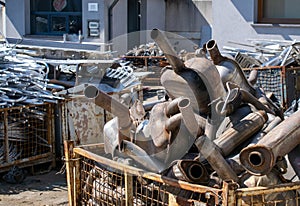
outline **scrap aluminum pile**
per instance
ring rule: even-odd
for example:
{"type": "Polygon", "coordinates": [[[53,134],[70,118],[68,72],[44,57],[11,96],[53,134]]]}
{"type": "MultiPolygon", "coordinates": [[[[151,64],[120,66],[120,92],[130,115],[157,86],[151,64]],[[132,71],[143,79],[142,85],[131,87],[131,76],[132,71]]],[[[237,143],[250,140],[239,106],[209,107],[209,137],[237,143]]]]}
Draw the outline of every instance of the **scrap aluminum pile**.
{"type": "Polygon", "coordinates": [[[131,64],[130,60],[126,62],[122,62],[116,63],[106,69],[105,73],[98,86],[99,89],[108,93],[113,92],[119,92],[125,89],[141,84],[140,80],[138,79],[134,73],[135,67],[131,64]]]}
{"type": "MultiPolygon", "coordinates": [[[[171,66],[164,68],[161,77],[161,83],[164,87],[168,97],[163,101],[154,102],[151,107],[143,105],[139,100],[129,109],[124,105],[92,86],[85,87],[85,95],[90,98],[95,98],[95,104],[112,112],[116,117],[105,124],[104,131],[105,152],[111,155],[112,159],[156,173],[180,180],[211,187],[222,188],[222,181],[234,181],[241,187],[269,186],[297,180],[300,176],[299,160],[300,156],[300,112],[295,109],[290,111],[288,116],[284,114],[282,108],[267,95],[263,92],[262,88],[255,86],[256,73],[251,74],[247,80],[239,64],[234,60],[220,54],[215,40],[207,41],[205,50],[196,53],[194,58],[191,58],[184,62],[180,60],[163,33],[156,29],[152,31],[151,36],[163,51],[171,66]],[[288,178],[283,177],[287,171],[294,174],[288,178]],[[211,60],[206,58],[206,51],[210,54],[211,60]],[[106,103],[101,100],[106,99],[106,103]]],[[[266,201],[289,198],[289,205],[297,205],[295,198],[297,194],[293,192],[287,192],[279,195],[269,195],[266,201]]],[[[103,177],[101,185],[110,185],[103,177]]],[[[178,194],[189,198],[187,192],[178,194]]]]}
{"type": "Polygon", "coordinates": [[[241,44],[235,42],[231,42],[231,43],[252,48],[251,50],[237,48],[226,46],[223,47],[224,51],[235,58],[242,68],[262,67],[273,66],[300,66],[300,42],[292,41],[268,40],[256,40],[252,39],[254,40],[249,40],[249,45],[241,44]]]}
{"type": "Polygon", "coordinates": [[[123,60],[127,61],[131,61],[135,66],[144,66],[145,64],[145,60],[142,58],[138,58],[141,57],[149,57],[149,59],[147,62],[148,66],[151,65],[158,65],[158,63],[162,60],[164,60],[164,55],[162,50],[158,47],[156,43],[152,42],[150,42],[146,44],[142,44],[137,47],[135,47],[131,50],[130,50],[123,56],[123,60]],[[160,58],[153,58],[151,57],[162,57],[160,58]]]}
{"type": "Polygon", "coordinates": [[[0,104],[2,108],[25,105],[28,104],[42,104],[46,102],[56,103],[59,100],[64,99],[53,95],[51,90],[61,90],[65,88],[55,84],[51,84],[47,78],[49,71],[49,67],[45,62],[41,61],[37,61],[33,60],[30,56],[19,55],[9,50],[3,50],[1,54],[0,65],[1,68],[0,73],[0,104]]]}

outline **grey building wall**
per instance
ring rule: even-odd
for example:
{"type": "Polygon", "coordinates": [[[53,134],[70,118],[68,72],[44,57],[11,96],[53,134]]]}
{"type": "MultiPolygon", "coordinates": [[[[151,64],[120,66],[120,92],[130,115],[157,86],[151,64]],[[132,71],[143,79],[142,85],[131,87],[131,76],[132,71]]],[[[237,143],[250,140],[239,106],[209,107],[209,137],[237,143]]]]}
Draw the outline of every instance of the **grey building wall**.
{"type": "MultiPolygon", "coordinates": [[[[257,0],[239,1],[241,0],[213,0],[212,9],[213,13],[212,36],[217,42],[220,49],[224,46],[235,46],[239,48],[243,48],[243,47],[228,43],[230,41],[241,43],[249,43],[248,39],[263,39],[286,40],[300,40],[300,25],[282,24],[260,24],[256,23],[257,5],[257,0]]],[[[244,47],[248,49],[250,47],[244,47]]]]}
{"type": "Polygon", "coordinates": [[[29,0],[8,0],[10,1],[6,1],[6,31],[4,31],[4,35],[11,38],[22,38],[22,36],[26,34],[26,15],[25,10],[27,3],[28,5],[29,0]]]}
{"type": "Polygon", "coordinates": [[[211,38],[211,32],[212,14],[211,10],[212,6],[212,0],[174,0],[170,1],[166,1],[166,23],[165,23],[167,31],[176,33],[189,39],[193,41],[196,45],[201,45],[203,41],[206,41],[211,38]]]}
{"type": "Polygon", "coordinates": [[[6,26],[5,21],[5,7],[1,6],[0,7],[0,13],[1,11],[0,18],[0,28],[1,36],[4,35],[5,27],[6,26]]]}
{"type": "Polygon", "coordinates": [[[147,0],[146,20],[146,30],[152,30],[153,28],[157,28],[163,30],[165,30],[165,18],[166,12],[165,5],[165,1],[159,0],[147,0]]]}
{"type": "MultiPolygon", "coordinates": [[[[127,0],[119,0],[117,4],[115,6],[112,11],[112,36],[113,50],[119,52],[114,54],[116,55],[116,56],[124,54],[127,50],[127,4],[127,0]]],[[[112,2],[114,1],[110,1],[109,6],[112,2]]]]}
{"type": "Polygon", "coordinates": [[[108,16],[106,6],[104,0],[83,0],[82,3],[82,34],[84,38],[84,40],[97,42],[102,43],[106,42],[107,37],[105,32],[106,28],[105,20],[108,16]],[[100,34],[99,37],[90,37],[89,35],[88,22],[90,21],[94,21],[99,23],[99,30],[100,34]],[[89,11],[88,7],[89,3],[93,3],[97,4],[97,11],[89,11]]]}
{"type": "Polygon", "coordinates": [[[118,37],[127,33],[127,0],[119,0],[118,2],[113,9],[112,15],[112,27],[113,25],[112,34],[112,38],[114,38],[118,37]]]}

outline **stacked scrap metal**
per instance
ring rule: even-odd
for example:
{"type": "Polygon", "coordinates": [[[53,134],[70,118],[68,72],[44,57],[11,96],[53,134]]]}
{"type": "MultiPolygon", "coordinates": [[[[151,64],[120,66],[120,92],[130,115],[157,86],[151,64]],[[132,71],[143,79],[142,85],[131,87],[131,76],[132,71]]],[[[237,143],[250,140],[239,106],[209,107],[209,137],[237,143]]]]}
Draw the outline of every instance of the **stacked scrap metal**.
{"type": "Polygon", "coordinates": [[[163,53],[157,45],[153,42],[146,44],[141,44],[140,46],[136,47],[129,51],[123,56],[123,60],[127,61],[131,61],[135,66],[143,66],[158,65],[162,60],[165,60],[165,56],[164,58],[163,53]],[[145,59],[147,59],[146,61],[146,65],[145,64],[145,59]]]}
{"type": "Polygon", "coordinates": [[[61,86],[49,83],[49,81],[47,78],[49,71],[48,65],[42,61],[36,61],[29,58],[31,57],[21,57],[15,54],[5,53],[0,60],[0,68],[1,66],[0,75],[0,104],[2,108],[6,107],[19,106],[27,104],[42,104],[46,102],[55,103],[63,98],[52,95],[52,90],[60,90],[65,88],[61,86]]]}
{"type": "MultiPolygon", "coordinates": [[[[248,50],[224,46],[224,52],[228,53],[233,56],[242,68],[262,67],[271,66],[299,66],[300,62],[300,43],[293,41],[259,40],[249,40],[251,44],[247,45],[242,44],[243,46],[247,46],[253,48],[252,50],[248,50]]],[[[230,42],[233,43],[238,44],[240,43],[230,42]]]]}
{"type": "MultiPolygon", "coordinates": [[[[85,94],[88,98],[93,98],[96,104],[113,113],[117,117],[106,123],[104,130],[105,151],[115,160],[180,180],[202,185],[221,188],[223,181],[234,181],[241,187],[269,186],[291,181],[295,179],[283,177],[289,169],[299,178],[299,164],[300,152],[296,149],[300,143],[300,112],[295,109],[289,112],[289,118],[284,114],[282,108],[265,94],[261,88],[255,86],[256,75],[254,71],[247,80],[237,61],[222,55],[221,54],[214,39],[207,42],[204,51],[209,52],[212,62],[204,56],[191,58],[184,62],[179,58],[163,34],[159,30],[153,29],[151,36],[162,50],[171,66],[166,67],[163,71],[161,77],[161,83],[164,87],[169,98],[163,102],[157,102],[145,110],[142,104],[138,102],[129,108],[93,86],[86,87],[85,94]],[[292,166],[287,166],[286,154],[292,166]]],[[[279,196],[267,196],[268,200],[272,200],[289,197],[289,205],[297,204],[294,192],[287,192],[279,196]]],[[[143,184],[153,184],[150,182],[143,182],[143,184]]],[[[183,192],[179,195],[187,194],[183,192]]]]}

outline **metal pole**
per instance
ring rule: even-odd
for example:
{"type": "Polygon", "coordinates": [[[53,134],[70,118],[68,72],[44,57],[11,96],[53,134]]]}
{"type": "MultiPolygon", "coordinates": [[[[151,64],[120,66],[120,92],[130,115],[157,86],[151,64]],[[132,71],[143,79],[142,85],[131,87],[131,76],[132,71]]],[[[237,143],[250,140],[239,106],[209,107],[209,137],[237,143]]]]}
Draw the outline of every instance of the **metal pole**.
{"type": "Polygon", "coordinates": [[[64,141],[65,158],[66,166],[67,183],[68,189],[68,194],[69,206],[75,206],[76,204],[74,200],[74,190],[75,186],[74,177],[74,172],[73,174],[74,166],[72,160],[71,162],[72,157],[72,153],[74,146],[74,141],[64,141]]]}

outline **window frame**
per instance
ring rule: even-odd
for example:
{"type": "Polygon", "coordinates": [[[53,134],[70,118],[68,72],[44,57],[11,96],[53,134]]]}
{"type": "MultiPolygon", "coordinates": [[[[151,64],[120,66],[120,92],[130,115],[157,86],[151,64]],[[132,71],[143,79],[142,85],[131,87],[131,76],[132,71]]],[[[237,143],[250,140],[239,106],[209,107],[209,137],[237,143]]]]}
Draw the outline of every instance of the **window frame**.
{"type": "Polygon", "coordinates": [[[280,24],[300,24],[300,17],[298,18],[272,18],[264,17],[263,10],[264,6],[263,5],[263,1],[265,0],[258,0],[258,9],[257,22],[260,23],[280,24]]]}
{"type": "MultiPolygon", "coordinates": [[[[61,35],[66,33],[70,34],[74,34],[70,30],[70,21],[73,17],[81,19],[81,21],[79,24],[81,28],[79,30],[83,31],[82,30],[82,19],[83,21],[82,12],[82,1],[85,1],[83,0],[78,0],[81,6],[81,10],[79,11],[54,11],[52,5],[53,0],[48,1],[49,5],[47,4],[50,8],[46,11],[39,11],[37,8],[37,3],[39,3],[35,0],[31,0],[30,3],[30,14],[31,34],[36,35],[61,35]],[[54,20],[53,22],[53,17],[60,17],[65,18],[65,30],[61,31],[59,31],[53,30],[54,20]],[[37,30],[36,21],[36,16],[43,16],[47,17],[48,24],[47,25],[45,31],[39,31],[37,30]]],[[[70,1],[74,1],[72,0],[68,0],[68,2],[70,1]]],[[[44,0],[40,0],[41,2],[44,0]]]]}

